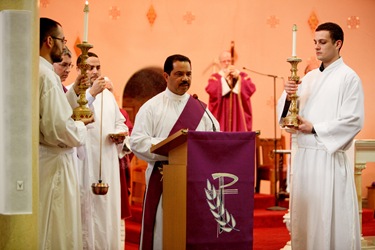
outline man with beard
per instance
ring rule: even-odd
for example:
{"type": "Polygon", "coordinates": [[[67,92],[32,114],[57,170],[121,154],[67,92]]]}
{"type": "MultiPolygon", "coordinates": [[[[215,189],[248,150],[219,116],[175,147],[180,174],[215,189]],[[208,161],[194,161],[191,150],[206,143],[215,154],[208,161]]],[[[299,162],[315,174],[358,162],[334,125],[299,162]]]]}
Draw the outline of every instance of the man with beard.
{"type": "Polygon", "coordinates": [[[146,181],[147,187],[143,211],[142,226],[140,249],[148,250],[153,249],[163,249],[162,199],[161,195],[162,191],[162,176],[159,170],[163,161],[168,160],[167,157],[150,153],[151,146],[160,142],[181,129],[186,129],[200,131],[214,131],[213,122],[219,131],[219,124],[217,121],[207,109],[203,109],[199,100],[186,93],[190,87],[192,78],[191,63],[190,59],[182,55],[176,54],[168,57],[164,64],[164,71],[163,75],[167,84],[166,90],[155,96],[142,105],[137,114],[130,139],[130,145],[133,152],[136,156],[148,162],[148,166],[146,170],[146,181]]]}
{"type": "MultiPolygon", "coordinates": [[[[56,73],[57,74],[58,74],[61,80],[61,82],[64,82],[67,78],[73,66],[72,63],[72,56],[70,50],[66,47],[65,47],[62,54],[62,61],[53,63],[54,69],[56,73]]],[[[64,90],[64,92],[68,92],[67,91],[66,87],[62,84],[62,86],[64,90]]]]}
{"type": "MultiPolygon", "coordinates": [[[[75,121],[71,118],[72,110],[63,91],[60,79],[53,69],[53,63],[61,61],[61,56],[66,42],[61,24],[48,18],[40,18],[40,52],[39,75],[39,115],[40,119],[39,124],[40,131],[39,138],[39,237],[40,249],[82,249],[79,187],[73,157],[73,148],[84,144],[87,136],[87,130],[83,121],[75,121]]],[[[76,84],[87,84],[88,79],[81,77],[76,80],[76,84]]],[[[89,118],[85,123],[93,122],[89,118]]]]}
{"type": "MultiPolygon", "coordinates": [[[[128,132],[128,128],[125,124],[125,119],[121,112],[113,95],[107,88],[105,77],[101,76],[101,65],[98,56],[92,52],[88,52],[88,58],[86,59],[87,69],[86,73],[90,81],[90,86],[86,91],[86,96],[89,106],[95,110],[94,117],[94,122],[88,126],[88,133],[86,144],[78,149],[78,151],[84,151],[85,158],[78,160],[78,167],[81,197],[81,209],[83,241],[83,249],[110,249],[116,250],[121,249],[121,203],[119,165],[119,158],[124,155],[123,146],[124,142],[123,138],[117,140],[110,134],[123,134],[128,132]],[[94,195],[91,188],[92,183],[98,183],[99,172],[101,168],[101,179],[110,186],[106,195],[94,195]]],[[[77,106],[77,95],[69,95],[72,89],[69,89],[67,97],[72,107],[77,106]]],[[[77,60],[77,74],[81,75],[80,67],[82,63],[81,55],[77,60]]],[[[73,89],[77,85],[73,85],[73,89]]]]}

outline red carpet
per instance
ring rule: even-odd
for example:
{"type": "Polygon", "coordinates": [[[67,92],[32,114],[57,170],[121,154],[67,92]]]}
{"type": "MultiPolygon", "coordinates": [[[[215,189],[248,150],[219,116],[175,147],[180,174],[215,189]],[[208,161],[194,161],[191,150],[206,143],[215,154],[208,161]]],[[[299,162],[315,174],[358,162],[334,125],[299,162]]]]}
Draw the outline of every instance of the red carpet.
{"type": "MultiPolygon", "coordinates": [[[[275,205],[274,198],[273,196],[269,195],[256,194],[254,202],[254,213],[253,250],[274,250],[283,248],[290,238],[289,233],[283,221],[283,217],[287,212],[287,210],[281,211],[271,211],[266,209],[275,205]]],[[[140,206],[132,206],[132,218],[126,219],[126,227],[125,250],[138,250],[139,245],[140,229],[141,215],[142,211],[140,206]]],[[[375,226],[374,211],[369,209],[363,209],[362,222],[362,232],[363,236],[375,236],[375,226]]],[[[279,206],[284,207],[288,207],[288,202],[280,202],[279,206]]]]}

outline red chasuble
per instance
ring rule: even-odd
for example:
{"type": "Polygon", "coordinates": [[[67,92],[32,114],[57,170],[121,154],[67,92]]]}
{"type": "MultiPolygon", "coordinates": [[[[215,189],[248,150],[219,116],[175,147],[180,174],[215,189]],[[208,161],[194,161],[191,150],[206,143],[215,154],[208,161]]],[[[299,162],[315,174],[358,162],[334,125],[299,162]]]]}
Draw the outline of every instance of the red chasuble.
{"type": "Polygon", "coordinates": [[[222,91],[221,75],[218,73],[211,75],[206,88],[206,91],[209,95],[209,109],[218,121],[220,125],[221,131],[227,132],[231,132],[242,131],[240,132],[252,131],[252,110],[250,98],[256,89],[249,76],[245,73],[241,72],[236,84],[239,84],[239,93],[237,94],[232,91],[223,96],[222,91]]]}

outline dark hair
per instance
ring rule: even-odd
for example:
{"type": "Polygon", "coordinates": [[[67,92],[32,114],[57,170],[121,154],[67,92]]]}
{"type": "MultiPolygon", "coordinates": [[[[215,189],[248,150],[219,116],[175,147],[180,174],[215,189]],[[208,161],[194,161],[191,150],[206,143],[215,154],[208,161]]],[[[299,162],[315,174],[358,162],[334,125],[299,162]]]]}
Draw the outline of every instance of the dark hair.
{"type": "Polygon", "coordinates": [[[189,62],[189,63],[191,67],[191,62],[189,58],[183,55],[178,54],[174,54],[174,55],[169,56],[166,60],[164,64],[164,72],[170,75],[170,74],[173,69],[173,63],[176,61],[185,62],[189,62]]]}
{"type": "MultiPolygon", "coordinates": [[[[78,64],[79,66],[82,60],[82,53],[77,59],[76,65],[78,66],[78,64]]],[[[94,57],[99,58],[96,54],[92,52],[88,52],[88,57],[94,57]]]]}
{"type": "Polygon", "coordinates": [[[72,56],[72,54],[68,47],[65,47],[63,50],[63,51],[62,55],[66,55],[71,58],[72,56]]]}
{"type": "Polygon", "coordinates": [[[58,26],[62,27],[61,24],[56,21],[53,20],[48,18],[43,17],[41,18],[40,19],[40,48],[41,48],[43,43],[49,35],[50,36],[55,36],[59,35],[57,33],[58,26]]]}
{"type": "Polygon", "coordinates": [[[341,27],[337,24],[331,22],[327,22],[327,23],[320,24],[316,29],[315,31],[329,31],[330,35],[331,38],[333,43],[339,40],[343,41],[342,42],[342,44],[340,48],[340,50],[342,46],[344,41],[344,33],[341,27]]]}

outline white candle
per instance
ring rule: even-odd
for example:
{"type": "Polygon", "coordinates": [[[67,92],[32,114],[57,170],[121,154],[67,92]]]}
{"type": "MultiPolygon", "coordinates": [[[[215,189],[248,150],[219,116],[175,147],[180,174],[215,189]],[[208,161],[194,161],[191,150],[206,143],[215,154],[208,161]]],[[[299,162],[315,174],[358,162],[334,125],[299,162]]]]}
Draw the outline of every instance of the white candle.
{"type": "Polygon", "coordinates": [[[88,18],[89,8],[88,1],[86,1],[84,9],[84,27],[83,42],[87,42],[88,40],[88,18]]]}
{"type": "Polygon", "coordinates": [[[295,23],[293,26],[292,32],[293,30],[292,35],[292,57],[296,57],[296,37],[297,27],[295,23]]]}

